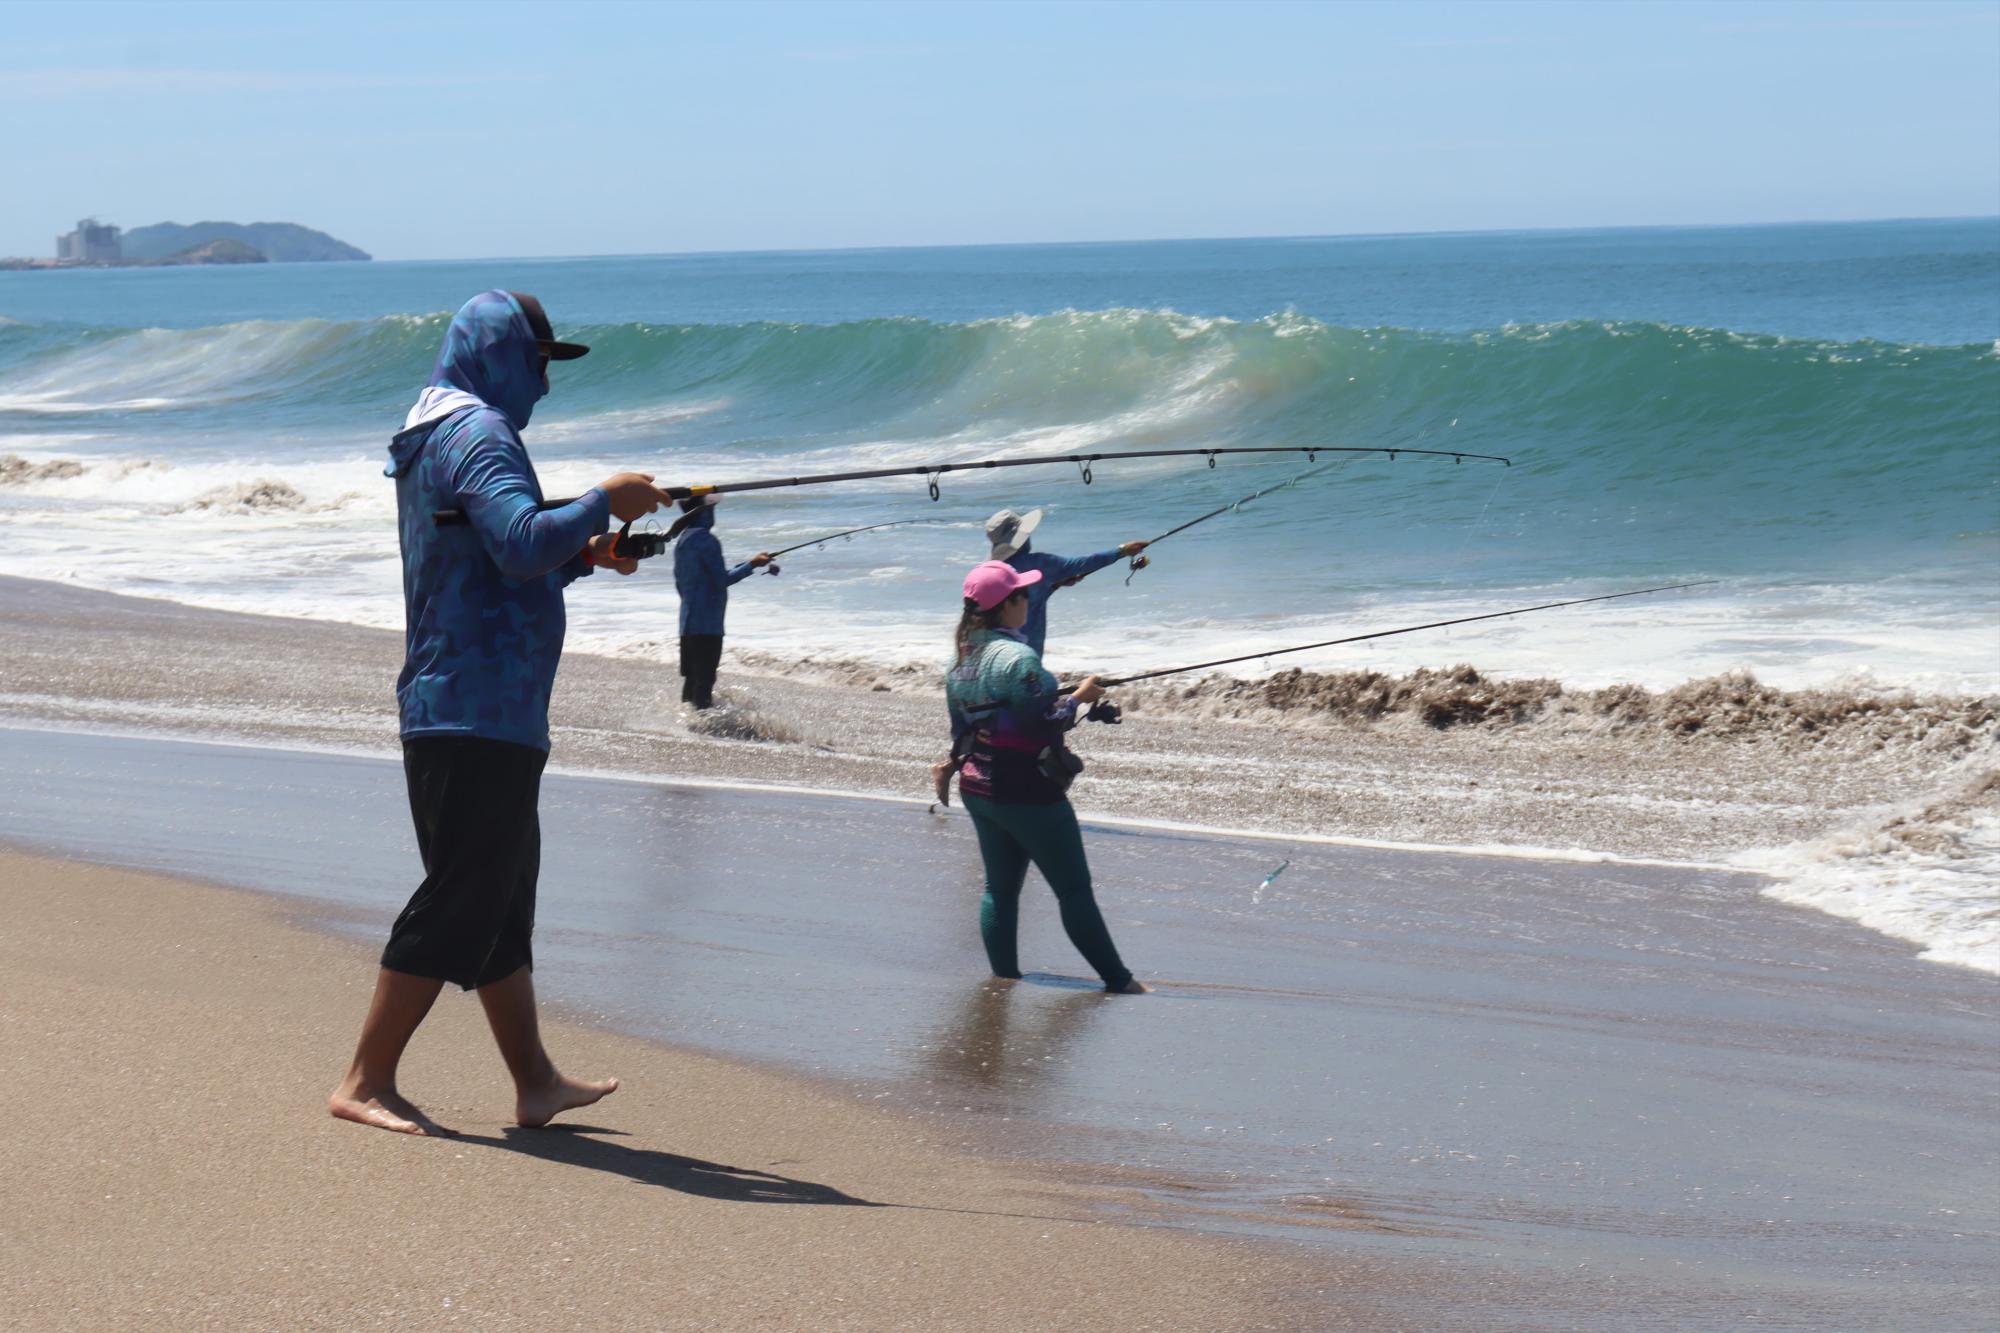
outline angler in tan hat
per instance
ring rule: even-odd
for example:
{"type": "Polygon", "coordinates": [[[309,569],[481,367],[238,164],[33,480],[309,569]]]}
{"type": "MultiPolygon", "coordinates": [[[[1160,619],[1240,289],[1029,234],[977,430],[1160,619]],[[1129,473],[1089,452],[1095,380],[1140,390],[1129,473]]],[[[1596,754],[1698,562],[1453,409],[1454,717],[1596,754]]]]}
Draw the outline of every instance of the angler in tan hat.
{"type": "Polygon", "coordinates": [[[985,528],[993,560],[1003,561],[1019,572],[1037,572],[1042,576],[1025,590],[1030,603],[1027,618],[1019,632],[1023,640],[1040,656],[1044,647],[1047,631],[1046,603],[1053,592],[1119,560],[1142,552],[1149,543],[1145,541],[1129,541],[1116,548],[1081,557],[1068,557],[1031,550],[1030,537],[1044,515],[1039,508],[1022,515],[1004,508],[989,519],[985,528]]]}

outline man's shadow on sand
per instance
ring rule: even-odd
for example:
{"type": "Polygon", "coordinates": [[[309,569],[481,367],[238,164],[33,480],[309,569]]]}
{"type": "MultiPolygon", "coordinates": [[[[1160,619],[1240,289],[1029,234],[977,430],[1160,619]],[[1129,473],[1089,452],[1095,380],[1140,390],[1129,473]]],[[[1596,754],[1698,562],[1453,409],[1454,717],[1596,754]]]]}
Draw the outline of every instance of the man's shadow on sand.
{"type": "Polygon", "coordinates": [[[659,1186],[694,1196],[736,1202],[837,1205],[874,1208],[892,1206],[854,1197],[832,1187],[760,1170],[731,1166],[647,1148],[631,1148],[605,1139],[625,1136],[622,1131],[580,1124],[561,1124],[535,1129],[507,1126],[499,1136],[456,1134],[458,1142],[478,1144],[562,1164],[620,1175],[641,1184],[659,1186]]]}

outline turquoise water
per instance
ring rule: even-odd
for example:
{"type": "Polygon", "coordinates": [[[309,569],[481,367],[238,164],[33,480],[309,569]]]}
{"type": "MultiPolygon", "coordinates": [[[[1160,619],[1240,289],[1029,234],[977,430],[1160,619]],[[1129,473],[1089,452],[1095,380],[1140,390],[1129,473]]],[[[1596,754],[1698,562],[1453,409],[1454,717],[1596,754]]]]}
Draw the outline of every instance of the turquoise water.
{"type": "MultiPolygon", "coordinates": [[[[1309,664],[1394,666],[1465,659],[1492,670],[1665,683],[1739,665],[1784,683],[1873,678],[1956,688],[2000,685],[2000,220],[1811,226],[594,259],[0,274],[0,452],[57,467],[0,484],[0,570],[211,604],[398,624],[391,497],[375,460],[427,372],[448,310],[490,285],[533,291],[593,355],[564,368],[526,435],[554,494],[632,465],[682,482],[1071,450],[1275,443],[1382,444],[1506,454],[1516,466],[1362,459],[1168,542],[1129,588],[1107,573],[1059,602],[1056,656],[1101,666],[1146,667],[1181,658],[1640,584],[1720,577],[1721,590],[1331,653],[1309,664]]],[[[773,547],[865,521],[939,521],[794,557],[782,580],[745,587],[730,627],[739,642],[787,654],[935,657],[981,518],[1001,505],[1048,507],[1043,544],[1068,552],[1149,536],[1300,467],[1242,463],[1100,465],[1090,487],[1066,467],[946,484],[936,505],[911,481],[729,501],[725,543],[773,547]]],[[[671,582],[655,577],[576,597],[579,641],[649,652],[672,635],[671,582]]]]}

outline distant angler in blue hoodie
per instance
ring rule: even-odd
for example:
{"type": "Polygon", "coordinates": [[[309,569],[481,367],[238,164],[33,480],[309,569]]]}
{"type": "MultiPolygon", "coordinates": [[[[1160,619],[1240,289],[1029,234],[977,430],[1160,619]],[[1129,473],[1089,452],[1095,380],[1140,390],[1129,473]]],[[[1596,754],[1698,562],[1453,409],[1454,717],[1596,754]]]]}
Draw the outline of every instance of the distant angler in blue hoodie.
{"type": "Polygon", "coordinates": [[[675,525],[674,573],[680,601],[680,658],[683,683],[681,699],[699,712],[713,706],[713,691],[720,664],[730,587],[771,561],[771,554],[762,551],[733,567],[726,565],[719,540],[714,534],[714,503],[720,497],[682,501],[684,516],[675,525]]]}
{"type": "Polygon", "coordinates": [[[425,877],[392,929],[350,1070],[329,1099],[335,1117],[409,1134],[435,1134],[439,1127],[399,1093],[395,1077],[403,1051],[446,981],[477,991],[515,1085],[517,1122],[534,1126],[614,1091],[617,1080],[585,1081],[560,1075],[541,1044],[532,979],[531,941],[539,863],[538,790],[549,746],[548,703],[565,633],[564,588],[600,566],[631,574],[636,563],[613,557],[607,528],[652,512],[669,498],[645,474],[619,473],[561,508],[543,510],[543,492],[520,434],[549,385],[550,362],[582,356],[589,348],[558,340],[538,300],[498,289],[472,298],[452,318],[429,380],[391,443],[385,474],[396,481],[406,609],[406,657],[396,685],[407,787],[425,877]],[[443,509],[463,510],[467,523],[441,528],[432,516],[443,509]]]}

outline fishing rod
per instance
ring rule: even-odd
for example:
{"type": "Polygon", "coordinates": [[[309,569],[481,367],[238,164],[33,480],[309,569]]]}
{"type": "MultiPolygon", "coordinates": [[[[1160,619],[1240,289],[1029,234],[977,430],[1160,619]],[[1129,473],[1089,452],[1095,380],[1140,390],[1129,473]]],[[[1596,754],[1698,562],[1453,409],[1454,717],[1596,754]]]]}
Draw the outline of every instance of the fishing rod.
{"type": "MultiPolygon", "coordinates": [[[[1181,524],[1148,541],[1148,548],[1211,519],[1236,510],[1242,506],[1280,490],[1331,470],[1340,464],[1336,462],[1315,468],[1219,507],[1181,524]]],[[[1128,587],[1134,575],[1151,564],[1150,556],[1142,553],[1132,556],[1125,582],[1128,587]]]]}
{"type": "MultiPolygon", "coordinates": [[[[617,559],[645,560],[663,553],[681,533],[686,523],[685,516],[666,530],[631,533],[628,524],[617,534],[610,557],[617,559]]],[[[779,571],[774,557],[856,534],[879,529],[926,522],[929,520],[900,520],[865,526],[825,535],[771,552],[772,560],[765,565],[765,573],[776,575],[779,571]]]]}
{"type": "MultiPolygon", "coordinates": [[[[1106,687],[1121,686],[1161,677],[1235,664],[1275,656],[1376,639],[1426,630],[1558,608],[1719,584],[1722,580],[1706,580],[1561,601],[1349,636],[1321,642],[1277,649],[1112,678],[1100,678],[1099,683],[1106,687]]],[[[1072,692],[1075,686],[1065,687],[1064,693],[1072,692]]]]}
{"type": "Polygon", "coordinates": [[[764,572],[769,575],[776,575],[781,571],[775,557],[813,546],[822,546],[826,543],[838,539],[847,539],[859,533],[925,522],[927,520],[901,520],[864,526],[825,535],[768,553],[773,558],[764,566],[764,572]]]}
{"type": "MultiPolygon", "coordinates": [[[[1081,479],[1086,485],[1093,483],[1093,464],[1099,461],[1175,457],[1205,457],[1212,470],[1222,455],[1303,453],[1312,462],[1322,453],[1383,454],[1392,462],[1401,454],[1452,458],[1456,464],[1468,459],[1495,461],[1511,467],[1511,458],[1476,453],[1407,448],[1398,446],[1346,447],[1316,446],[1239,446],[1102,452],[917,465],[711,484],[669,486],[657,488],[670,499],[679,500],[761,490],[908,476],[924,477],[931,500],[940,499],[939,477],[949,473],[1072,463],[1079,467],[1081,479]]],[[[468,522],[464,509],[434,509],[434,522],[443,527],[468,522]]],[[[546,511],[575,503],[577,496],[540,501],[537,507],[546,511]]],[[[620,532],[621,544],[628,534],[620,532]]]]}
{"type": "MultiPolygon", "coordinates": [[[[1098,684],[1106,688],[1118,687],[1145,680],[1315,649],[1376,639],[1425,630],[1563,607],[1719,584],[1722,580],[1706,580],[1561,601],[1368,633],[1211,661],[1145,672],[1123,677],[1099,677],[1098,684]]],[[[1112,723],[1120,722],[1122,710],[1108,699],[1093,704],[1087,716],[1088,720],[1112,723]]],[[[964,710],[969,716],[996,710],[1004,706],[997,699],[965,705],[964,710]]],[[[1061,687],[1059,694],[1072,694],[1078,686],[1074,684],[1061,687]]]]}

